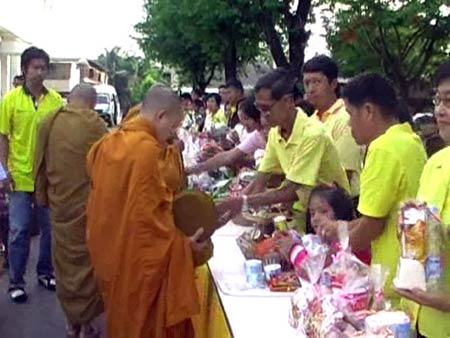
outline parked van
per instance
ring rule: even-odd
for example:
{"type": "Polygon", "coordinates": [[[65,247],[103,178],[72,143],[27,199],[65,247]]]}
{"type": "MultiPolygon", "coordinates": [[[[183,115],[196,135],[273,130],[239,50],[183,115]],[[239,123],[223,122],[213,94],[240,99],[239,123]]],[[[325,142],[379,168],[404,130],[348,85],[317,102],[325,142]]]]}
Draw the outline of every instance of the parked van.
{"type": "Polygon", "coordinates": [[[121,122],[122,118],[122,114],[118,97],[117,93],[114,87],[110,85],[100,84],[102,85],[93,85],[97,93],[97,103],[95,109],[98,113],[105,121],[109,127],[117,126],[121,122]]]}

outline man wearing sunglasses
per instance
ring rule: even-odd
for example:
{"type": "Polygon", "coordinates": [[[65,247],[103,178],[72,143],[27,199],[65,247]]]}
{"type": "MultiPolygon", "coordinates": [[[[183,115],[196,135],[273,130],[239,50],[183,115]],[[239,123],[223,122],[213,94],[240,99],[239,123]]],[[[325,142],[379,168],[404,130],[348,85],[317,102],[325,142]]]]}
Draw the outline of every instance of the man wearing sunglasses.
{"type": "Polygon", "coordinates": [[[280,203],[295,203],[293,207],[297,228],[302,229],[305,225],[306,207],[311,189],[318,184],[337,184],[349,191],[349,184],[345,172],[340,162],[337,150],[322,124],[318,121],[308,118],[304,112],[296,107],[295,102],[298,92],[296,86],[297,79],[287,69],[279,68],[265,75],[259,79],[255,87],[256,99],[255,104],[260,111],[262,116],[272,128],[269,133],[265,156],[262,160],[257,178],[246,190],[244,196],[226,199],[218,205],[219,212],[231,211],[235,215],[241,211],[243,201],[247,200],[249,206],[253,208],[280,203]],[[279,189],[273,190],[265,189],[272,174],[284,174],[286,180],[279,189]]]}

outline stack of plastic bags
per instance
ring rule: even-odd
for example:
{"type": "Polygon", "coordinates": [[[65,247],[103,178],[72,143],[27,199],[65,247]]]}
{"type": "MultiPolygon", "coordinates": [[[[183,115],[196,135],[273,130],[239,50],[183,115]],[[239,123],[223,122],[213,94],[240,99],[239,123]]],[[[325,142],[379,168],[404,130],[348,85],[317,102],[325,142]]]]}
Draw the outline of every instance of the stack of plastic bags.
{"type": "MultiPolygon", "coordinates": [[[[389,308],[384,299],[383,289],[388,275],[387,269],[379,265],[368,266],[363,263],[353,254],[348,246],[348,232],[346,227],[339,227],[339,250],[330,258],[330,251],[327,245],[323,244],[318,236],[312,235],[303,236],[302,243],[291,251],[291,260],[301,281],[302,287],[297,290],[293,296],[289,318],[291,326],[295,328],[299,337],[317,338],[370,337],[396,337],[395,333],[397,324],[404,324],[406,315],[401,312],[393,323],[385,321],[384,317],[380,318],[372,318],[373,314],[380,317],[381,311],[389,308]]],[[[407,325],[410,319],[406,319],[407,325]]],[[[391,318],[388,314],[386,318],[391,318]]]]}

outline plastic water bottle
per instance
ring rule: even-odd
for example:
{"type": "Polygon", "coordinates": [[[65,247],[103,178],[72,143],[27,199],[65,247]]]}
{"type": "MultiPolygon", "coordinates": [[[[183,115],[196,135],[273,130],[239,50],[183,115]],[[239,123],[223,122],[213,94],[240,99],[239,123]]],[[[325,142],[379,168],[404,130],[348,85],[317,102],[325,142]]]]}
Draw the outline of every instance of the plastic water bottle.
{"type": "Polygon", "coordinates": [[[443,272],[442,249],[442,227],[439,215],[439,210],[435,207],[431,206],[428,211],[426,232],[427,238],[427,255],[425,268],[427,287],[427,291],[437,291],[440,289],[443,272]]]}

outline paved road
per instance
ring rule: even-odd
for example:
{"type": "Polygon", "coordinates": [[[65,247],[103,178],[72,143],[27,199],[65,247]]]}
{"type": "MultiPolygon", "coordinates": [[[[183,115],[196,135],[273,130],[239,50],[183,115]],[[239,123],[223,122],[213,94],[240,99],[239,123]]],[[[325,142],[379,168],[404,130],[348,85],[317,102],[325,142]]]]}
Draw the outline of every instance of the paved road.
{"type": "Polygon", "coordinates": [[[45,290],[37,285],[35,269],[37,260],[38,250],[38,238],[34,237],[32,241],[32,245],[26,280],[28,281],[27,290],[29,297],[28,303],[22,304],[15,304],[10,301],[6,292],[8,285],[8,275],[4,272],[0,277],[0,338],[65,338],[64,319],[62,311],[56,297],[55,293],[45,290]]]}

